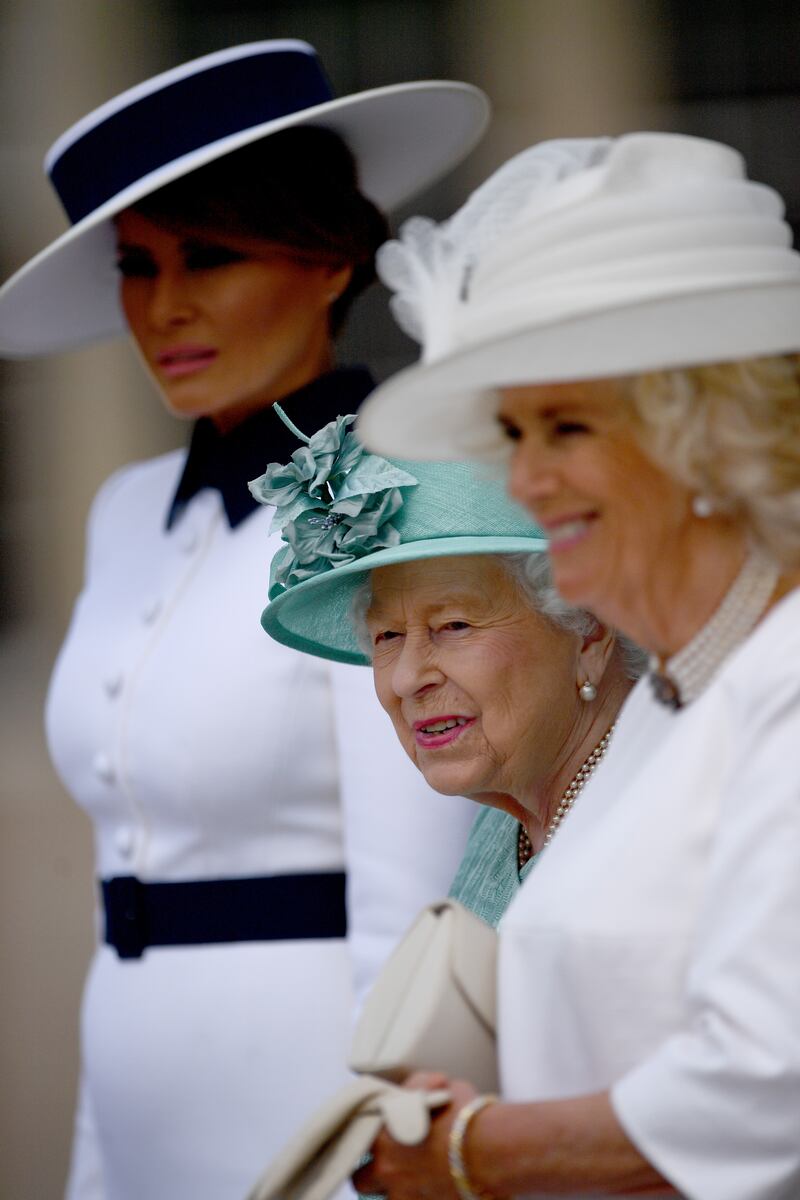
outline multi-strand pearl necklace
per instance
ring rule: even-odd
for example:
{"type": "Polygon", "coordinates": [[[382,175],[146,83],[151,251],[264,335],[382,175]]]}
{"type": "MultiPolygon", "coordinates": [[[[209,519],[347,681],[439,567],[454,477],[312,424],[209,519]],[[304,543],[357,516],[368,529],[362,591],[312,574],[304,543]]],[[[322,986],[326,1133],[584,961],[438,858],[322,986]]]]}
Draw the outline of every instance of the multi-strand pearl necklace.
{"type": "Polygon", "coordinates": [[[707,686],[725,659],[750,633],[764,612],[777,584],[780,573],[780,567],[756,550],[748,554],[740,572],[711,618],[681,650],[666,661],[655,656],[650,659],[650,681],[657,699],[666,706],[677,709],[696,699],[707,686]]]}
{"type": "MultiPolygon", "coordinates": [[[[545,833],[542,849],[549,845],[580,792],[604,755],[615,728],[615,722],[607,731],[586,759],[565,791],[545,833]]],[[[517,856],[520,870],[534,853],[532,844],[524,826],[520,824],[518,833],[517,856]]]]}

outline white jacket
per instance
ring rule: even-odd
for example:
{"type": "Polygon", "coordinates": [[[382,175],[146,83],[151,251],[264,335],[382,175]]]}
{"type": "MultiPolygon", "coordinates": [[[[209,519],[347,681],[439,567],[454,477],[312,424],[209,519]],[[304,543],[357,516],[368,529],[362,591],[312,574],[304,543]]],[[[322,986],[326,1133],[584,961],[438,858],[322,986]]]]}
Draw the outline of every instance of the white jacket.
{"type": "Polygon", "coordinates": [[[675,714],[656,704],[646,679],[639,683],[624,707],[609,753],[504,917],[500,927],[499,1036],[504,1093],[512,1100],[555,1098],[611,1089],[612,1106],[631,1139],[681,1193],[694,1200],[795,1200],[800,1194],[800,776],[795,755],[800,744],[800,594],[794,592],[780,603],[729,660],[701,698],[675,714]]]}

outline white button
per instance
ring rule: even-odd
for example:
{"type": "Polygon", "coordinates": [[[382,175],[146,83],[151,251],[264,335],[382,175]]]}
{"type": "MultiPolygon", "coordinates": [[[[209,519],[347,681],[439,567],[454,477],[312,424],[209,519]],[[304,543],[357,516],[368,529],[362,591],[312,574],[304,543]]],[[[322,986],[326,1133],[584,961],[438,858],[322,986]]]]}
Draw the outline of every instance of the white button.
{"type": "Polygon", "coordinates": [[[114,836],[114,845],[121,858],[130,858],[134,851],[136,838],[134,829],[130,826],[123,825],[116,830],[114,836]]]}
{"type": "Polygon", "coordinates": [[[144,605],[141,612],[142,619],[145,624],[153,624],[156,620],[161,610],[161,601],[157,598],[151,598],[144,605]]]}
{"type": "Polygon", "coordinates": [[[103,687],[106,694],[109,699],[115,699],[121,693],[123,684],[123,676],[120,672],[108,675],[103,682],[103,687]]]}
{"type": "Polygon", "coordinates": [[[98,752],[94,757],[92,765],[95,774],[99,779],[108,784],[115,782],[116,774],[113,763],[108,755],[103,752],[98,752]]]}

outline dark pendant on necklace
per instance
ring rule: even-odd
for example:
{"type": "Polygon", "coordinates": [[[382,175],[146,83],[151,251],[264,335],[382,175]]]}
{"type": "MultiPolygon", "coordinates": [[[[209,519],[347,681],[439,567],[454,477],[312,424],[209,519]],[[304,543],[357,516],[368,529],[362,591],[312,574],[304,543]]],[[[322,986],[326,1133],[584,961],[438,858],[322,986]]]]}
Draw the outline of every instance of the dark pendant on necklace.
{"type": "Polygon", "coordinates": [[[650,676],[650,682],[656,699],[666,707],[677,710],[683,707],[678,686],[668,675],[652,672],[650,676]]]}
{"type": "Polygon", "coordinates": [[[517,851],[517,862],[519,872],[533,856],[533,848],[524,826],[520,823],[518,828],[517,851]]]}

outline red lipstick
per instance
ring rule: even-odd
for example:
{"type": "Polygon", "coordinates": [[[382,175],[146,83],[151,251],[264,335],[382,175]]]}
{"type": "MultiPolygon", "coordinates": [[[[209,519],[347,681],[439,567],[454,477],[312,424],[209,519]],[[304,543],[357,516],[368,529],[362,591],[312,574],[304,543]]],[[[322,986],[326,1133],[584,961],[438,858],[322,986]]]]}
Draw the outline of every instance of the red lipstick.
{"type": "Polygon", "coordinates": [[[448,714],[435,716],[414,722],[413,726],[416,742],[421,748],[432,749],[451,744],[457,740],[467,729],[475,723],[475,717],[468,717],[458,714],[448,714]]]}

